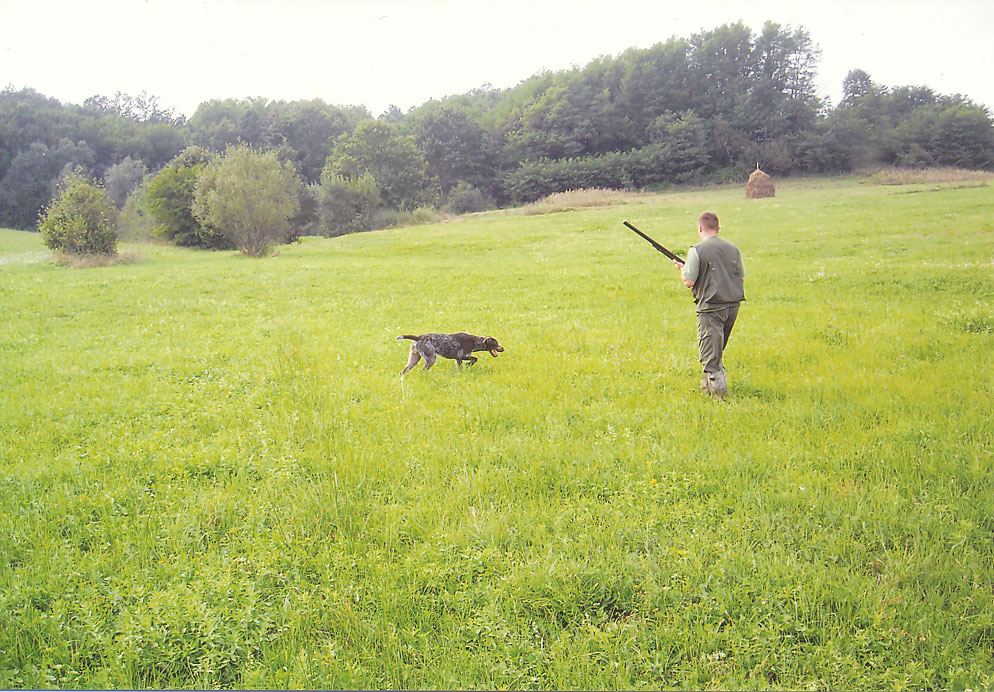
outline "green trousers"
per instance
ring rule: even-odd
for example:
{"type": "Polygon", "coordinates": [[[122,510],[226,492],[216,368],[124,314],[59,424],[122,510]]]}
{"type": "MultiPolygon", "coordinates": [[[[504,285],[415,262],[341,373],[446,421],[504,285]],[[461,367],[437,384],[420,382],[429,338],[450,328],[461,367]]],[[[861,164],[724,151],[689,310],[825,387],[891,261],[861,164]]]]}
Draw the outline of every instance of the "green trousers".
{"type": "Polygon", "coordinates": [[[697,321],[700,359],[706,376],[724,375],[722,356],[738,314],[739,306],[736,305],[712,311],[697,313],[697,321]]]}

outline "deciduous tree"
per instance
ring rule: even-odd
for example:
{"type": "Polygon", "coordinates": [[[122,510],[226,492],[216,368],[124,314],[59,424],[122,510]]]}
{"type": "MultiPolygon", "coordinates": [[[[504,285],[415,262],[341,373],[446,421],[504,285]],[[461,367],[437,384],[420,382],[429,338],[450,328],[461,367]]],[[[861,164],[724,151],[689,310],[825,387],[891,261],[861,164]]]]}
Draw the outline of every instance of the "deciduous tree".
{"type": "Polygon", "coordinates": [[[493,189],[495,172],[495,155],[488,133],[461,109],[445,106],[423,111],[411,117],[415,143],[427,162],[429,175],[438,180],[442,192],[445,196],[461,181],[479,189],[493,189]]]}
{"type": "Polygon", "coordinates": [[[65,137],[53,149],[41,142],[34,142],[15,156],[0,183],[0,225],[22,229],[34,229],[40,211],[51,199],[64,172],[80,168],[89,173],[94,159],[94,151],[84,141],[74,142],[65,137]]]}
{"type": "Polygon", "coordinates": [[[203,225],[215,228],[246,256],[267,256],[274,245],[285,241],[291,233],[291,220],[298,208],[301,182],[291,164],[281,163],[275,152],[257,152],[245,144],[228,148],[223,156],[205,167],[198,178],[194,195],[193,212],[203,225]]]}
{"type": "Polygon", "coordinates": [[[391,207],[404,210],[411,210],[434,201],[436,196],[425,158],[417,149],[412,138],[400,134],[393,125],[381,121],[365,121],[359,125],[352,134],[340,138],[326,164],[325,174],[355,179],[369,173],[375,180],[383,201],[391,207]]]}

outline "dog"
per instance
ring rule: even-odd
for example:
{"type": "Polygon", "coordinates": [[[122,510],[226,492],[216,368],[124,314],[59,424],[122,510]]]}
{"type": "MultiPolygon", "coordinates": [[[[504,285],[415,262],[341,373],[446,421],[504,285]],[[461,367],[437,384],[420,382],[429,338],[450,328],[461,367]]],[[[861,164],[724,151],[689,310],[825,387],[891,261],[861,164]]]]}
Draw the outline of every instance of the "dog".
{"type": "Polygon", "coordinates": [[[472,355],[472,352],[487,351],[494,357],[505,350],[495,338],[489,336],[481,337],[463,333],[443,334],[403,335],[396,338],[397,341],[406,339],[413,340],[410,351],[410,360],[401,373],[402,377],[409,371],[424,357],[425,363],[423,370],[427,370],[433,366],[438,356],[456,360],[459,368],[464,361],[471,365],[477,362],[478,358],[472,355]]]}

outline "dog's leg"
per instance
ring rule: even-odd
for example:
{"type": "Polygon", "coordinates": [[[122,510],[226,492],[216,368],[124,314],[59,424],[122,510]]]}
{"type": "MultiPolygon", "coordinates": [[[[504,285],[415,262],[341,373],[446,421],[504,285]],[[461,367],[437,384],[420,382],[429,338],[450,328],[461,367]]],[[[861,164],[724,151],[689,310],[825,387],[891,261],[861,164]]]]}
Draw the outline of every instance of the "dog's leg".
{"type": "Polygon", "coordinates": [[[401,373],[402,376],[412,369],[420,360],[421,356],[417,349],[417,343],[411,345],[409,362],[408,363],[401,373]]]}
{"type": "Polygon", "coordinates": [[[474,356],[470,355],[465,357],[465,360],[469,363],[467,364],[471,365],[475,364],[478,360],[478,358],[474,356]]]}
{"type": "Polygon", "coordinates": [[[419,353],[425,360],[425,365],[423,369],[426,371],[432,367],[436,360],[436,353],[434,347],[429,343],[420,344],[419,353]]]}

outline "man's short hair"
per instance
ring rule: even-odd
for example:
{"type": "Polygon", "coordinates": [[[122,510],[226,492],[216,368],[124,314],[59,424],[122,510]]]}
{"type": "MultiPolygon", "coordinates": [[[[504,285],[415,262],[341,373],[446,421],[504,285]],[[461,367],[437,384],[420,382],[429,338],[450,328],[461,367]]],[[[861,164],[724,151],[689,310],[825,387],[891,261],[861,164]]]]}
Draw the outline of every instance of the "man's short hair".
{"type": "Polygon", "coordinates": [[[699,216],[698,221],[699,226],[700,226],[706,230],[717,232],[719,231],[719,221],[717,215],[711,212],[704,212],[699,216]]]}

